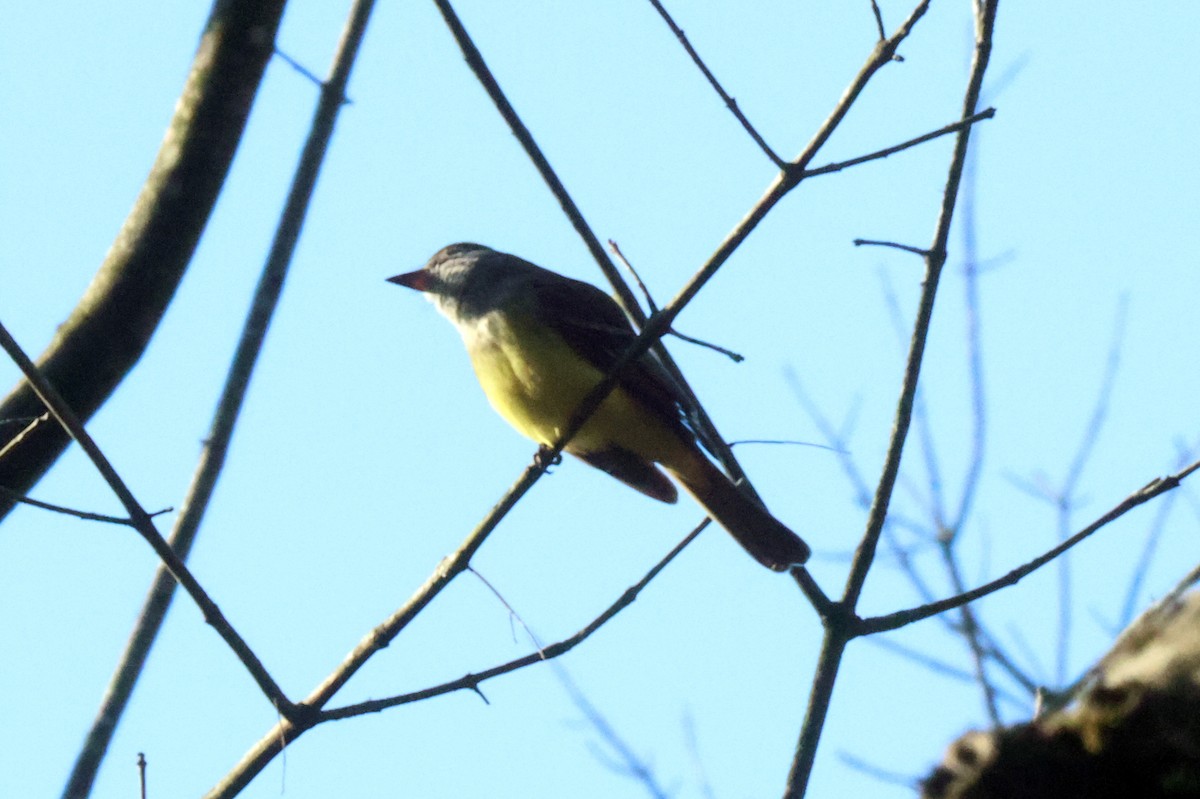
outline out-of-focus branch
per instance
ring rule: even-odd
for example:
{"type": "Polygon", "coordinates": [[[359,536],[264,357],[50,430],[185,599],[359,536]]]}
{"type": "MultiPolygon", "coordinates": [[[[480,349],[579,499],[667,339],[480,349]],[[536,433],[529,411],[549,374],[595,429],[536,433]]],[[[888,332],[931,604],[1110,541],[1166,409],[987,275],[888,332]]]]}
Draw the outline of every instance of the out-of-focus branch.
{"type": "MultiPolygon", "coordinates": [[[[217,198],[241,136],[261,78],[270,56],[285,0],[221,0],[214,5],[173,118],[146,183],[92,283],[38,361],[39,369],[83,421],[100,407],[140,357],[179,284],[217,198]]],[[[40,425],[0,459],[0,485],[26,495],[71,441],[59,425],[40,425]]],[[[42,413],[41,403],[27,382],[20,383],[0,404],[0,418],[26,418],[42,413]]],[[[15,505],[9,497],[0,497],[0,518],[15,505]]]]}
{"type": "Polygon", "coordinates": [[[1007,586],[1014,584],[1046,564],[1111,522],[1133,509],[1162,494],[1179,487],[1182,481],[1200,469],[1200,461],[1195,461],[1186,467],[1164,478],[1157,478],[1127,497],[1119,504],[1092,523],[1054,548],[1003,576],[976,588],[958,595],[914,608],[880,616],[863,619],[858,623],[858,634],[867,635],[894,629],[944,612],[976,600],[1007,586]]]}
{"type": "MultiPolygon", "coordinates": [[[[1060,541],[1068,536],[1071,525],[1071,515],[1082,474],[1099,439],[1108,411],[1119,366],[1128,299],[1123,297],[1119,305],[1105,370],[1092,413],[1089,418],[1078,447],[1057,496],[1056,508],[1058,515],[1060,541]]],[[[1072,603],[1073,598],[1071,561],[1068,556],[1058,561],[1059,577],[1059,627],[1056,639],[1058,645],[1055,676],[1059,686],[1065,681],[1068,670],[1072,626],[1073,622],[1072,603]]]]}

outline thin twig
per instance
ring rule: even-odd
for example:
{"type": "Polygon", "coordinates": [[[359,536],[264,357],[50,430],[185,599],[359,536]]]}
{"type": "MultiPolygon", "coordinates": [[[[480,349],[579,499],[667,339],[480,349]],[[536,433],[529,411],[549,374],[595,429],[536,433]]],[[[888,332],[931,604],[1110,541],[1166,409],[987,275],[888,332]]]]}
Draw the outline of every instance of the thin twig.
{"type": "MultiPolygon", "coordinates": [[[[651,293],[636,269],[624,255],[615,241],[609,238],[608,244],[614,255],[632,276],[642,294],[651,314],[658,312],[658,308],[651,293]]],[[[744,362],[745,356],[716,344],[683,334],[674,328],[670,328],[668,334],[688,343],[715,351],[728,357],[736,363],[744,362]]]]}
{"type": "MultiPolygon", "coordinates": [[[[24,417],[19,421],[27,421],[25,427],[13,437],[6,442],[0,449],[0,459],[3,459],[7,454],[15,449],[26,437],[34,432],[38,427],[47,422],[50,418],[50,414],[46,412],[32,418],[24,417]]],[[[5,419],[5,423],[11,423],[18,421],[13,419],[5,419]]],[[[21,496],[20,492],[13,492],[14,495],[21,496]]]]}
{"type": "Polygon", "coordinates": [[[775,445],[808,447],[832,451],[834,448],[828,445],[805,441],[784,439],[738,439],[729,442],[730,447],[734,447],[748,445],[775,445]]]}
{"type": "MultiPolygon", "coordinates": [[[[1034,680],[1002,649],[987,634],[985,630],[981,627],[980,639],[983,646],[983,652],[987,660],[1003,671],[1008,677],[1016,682],[1030,697],[1034,696],[1041,686],[1034,680]]],[[[994,688],[999,691],[999,687],[993,684],[994,688]]]]}
{"type": "MultiPolygon", "coordinates": [[[[922,431],[921,438],[929,470],[942,560],[955,592],[961,593],[965,588],[955,546],[963,529],[982,472],[985,438],[984,395],[978,311],[979,307],[976,264],[978,259],[975,204],[977,146],[968,149],[963,171],[961,209],[966,317],[966,344],[972,413],[972,444],[957,511],[952,518],[947,516],[928,417],[923,402],[919,405],[918,422],[922,431]]],[[[994,728],[1003,725],[997,702],[997,690],[986,667],[989,660],[1008,662],[1007,658],[994,643],[989,648],[984,642],[988,637],[976,614],[968,604],[959,609],[961,632],[970,652],[977,684],[983,696],[985,709],[994,728]]]]}
{"type": "Polygon", "coordinates": [[[359,703],[322,711],[321,720],[338,719],[379,712],[388,708],[466,689],[473,690],[484,681],[541,662],[557,658],[579,645],[637,599],[644,588],[709,525],[706,519],[693,530],[657,563],[636,583],[624,591],[621,596],[590,622],[570,637],[546,646],[538,646],[537,651],[474,674],[468,674],[454,680],[402,695],[359,703]]]}
{"type": "MultiPolygon", "coordinates": [[[[1173,493],[1167,496],[1159,506],[1158,511],[1150,526],[1142,552],[1133,570],[1122,613],[1119,618],[1119,626],[1123,629],[1132,622],[1143,583],[1157,549],[1166,521],[1173,507],[1177,495],[1173,493]]],[[[1182,446],[1177,454],[1176,463],[1177,468],[1182,466],[1195,457],[1195,453],[1200,447],[1200,439],[1190,446],[1182,446]]]]}
{"type": "Polygon", "coordinates": [[[876,246],[897,249],[925,258],[929,255],[929,250],[911,245],[907,245],[900,243],[890,241],[856,238],[851,242],[856,246],[876,246]]]}
{"type": "Polygon", "coordinates": [[[1172,493],[1163,499],[1157,508],[1154,517],[1148,526],[1142,549],[1137,561],[1133,566],[1129,585],[1122,608],[1118,616],[1117,624],[1118,630],[1128,626],[1134,618],[1144,583],[1168,519],[1174,507],[1178,494],[1172,493]]]}
{"type": "MultiPolygon", "coordinates": [[[[785,376],[802,407],[828,443],[828,447],[838,455],[838,461],[854,494],[855,505],[865,510],[870,506],[870,491],[854,459],[845,433],[835,429],[828,419],[812,399],[794,369],[786,367],[785,376]]],[[[888,534],[886,538],[892,554],[900,568],[907,576],[916,589],[920,598],[925,602],[933,601],[934,595],[912,562],[911,553],[899,544],[895,536],[888,534]]],[[[922,531],[915,522],[897,514],[889,513],[887,531],[897,526],[917,533],[922,531]]],[[[826,608],[832,608],[832,602],[826,608]]]]}
{"type": "Polygon", "coordinates": [[[876,0],[871,0],[871,5],[878,31],[879,40],[883,41],[886,37],[886,31],[881,11],[876,0]]]}
{"type": "MultiPolygon", "coordinates": [[[[659,784],[652,767],[634,752],[599,709],[587,697],[563,666],[556,661],[550,664],[552,671],[576,707],[584,715],[585,719],[616,755],[620,762],[609,761],[597,750],[597,759],[602,761],[616,772],[635,780],[644,785],[655,799],[667,799],[668,794],[659,784]]],[[[508,612],[511,619],[515,620],[535,647],[541,659],[545,660],[543,643],[521,615],[495,586],[474,567],[468,566],[467,570],[486,587],[508,612]]],[[[690,542],[698,530],[688,536],[690,542]]],[[[477,685],[474,690],[481,692],[477,685]]]]}
{"type": "Polygon", "coordinates": [[[1027,660],[1033,672],[1031,676],[1027,674],[1013,662],[1014,673],[1022,675],[1017,679],[1031,696],[1036,696],[1044,687],[1046,683],[1047,672],[1034,649],[1028,642],[1020,625],[1015,622],[1006,626],[1007,637],[1011,639],[1018,650],[1027,660]]]}
{"type": "Polygon", "coordinates": [[[739,353],[711,342],[705,341],[685,334],[672,327],[668,332],[668,334],[685,342],[711,350],[727,357],[736,363],[740,363],[745,361],[745,357],[739,353]]]}
{"type": "Polygon", "coordinates": [[[616,241],[610,238],[607,242],[614,255],[632,276],[642,294],[651,314],[656,313],[658,309],[653,297],[647,286],[636,269],[624,255],[616,241]]]}
{"type": "Polygon", "coordinates": [[[846,751],[839,751],[838,758],[849,768],[859,772],[879,782],[913,790],[919,789],[921,780],[916,777],[893,771],[871,763],[864,759],[846,751]]]}
{"type": "MultiPolygon", "coordinates": [[[[325,82],[317,75],[277,46],[275,49],[275,55],[285,62],[295,71],[319,88],[324,88],[325,82]]],[[[344,96],[341,102],[345,101],[344,96]]]]}
{"type": "Polygon", "coordinates": [[[742,112],[735,99],[727,93],[691,44],[683,30],[678,26],[659,0],[649,0],[671,30],[697,67],[720,97],[726,106],[759,147],[778,168],[782,169],[786,168],[786,163],[766,142],[742,112]]]}
{"type": "Polygon", "coordinates": [[[805,170],[804,177],[812,177],[834,173],[864,163],[884,158],[948,134],[955,133],[984,120],[993,118],[996,112],[994,108],[990,108],[935,130],[900,143],[871,153],[844,161],[828,164],[824,166],[805,170]]]}
{"type": "Polygon", "coordinates": [[[684,737],[686,746],[699,793],[703,799],[718,799],[714,789],[705,764],[705,758],[701,756],[699,741],[694,718],[689,710],[685,710],[683,719],[684,737]]]}
{"type": "Polygon", "coordinates": [[[616,773],[632,780],[641,785],[652,799],[669,799],[671,793],[661,785],[652,765],[636,753],[605,715],[587,697],[571,678],[565,669],[556,661],[549,665],[565,689],[572,702],[583,715],[586,721],[614,754],[616,760],[606,757],[598,748],[590,747],[598,759],[616,773]]]}
{"type": "MultiPolygon", "coordinates": [[[[996,642],[990,634],[982,625],[977,625],[977,633],[983,654],[987,661],[1002,671],[1011,679],[1017,683],[1031,696],[1039,689],[1040,683],[1031,678],[996,642]]],[[[956,633],[962,635],[961,629],[956,624],[956,633]]],[[[993,687],[999,690],[994,682],[993,687]]]]}
{"type": "Polygon", "coordinates": [[[872,636],[866,639],[869,645],[876,646],[913,662],[934,673],[965,683],[972,683],[976,677],[973,672],[934,657],[918,649],[904,645],[887,636],[872,636]]]}
{"type": "MultiPolygon", "coordinates": [[[[64,506],[42,501],[26,496],[0,485],[0,494],[13,501],[46,510],[75,517],[83,520],[100,522],[124,526],[133,526],[132,520],[127,517],[118,517],[78,510],[64,506]]],[[[152,517],[170,511],[166,509],[149,515],[152,517]]]]}
{"type": "Polygon", "coordinates": [[[968,372],[970,383],[971,419],[971,443],[966,474],[963,479],[958,508],[950,523],[956,531],[962,528],[973,506],[973,502],[981,479],[985,457],[987,419],[980,321],[981,307],[979,295],[979,258],[975,199],[977,186],[978,145],[969,151],[964,171],[963,211],[962,215],[964,298],[966,321],[965,337],[968,372]]]}

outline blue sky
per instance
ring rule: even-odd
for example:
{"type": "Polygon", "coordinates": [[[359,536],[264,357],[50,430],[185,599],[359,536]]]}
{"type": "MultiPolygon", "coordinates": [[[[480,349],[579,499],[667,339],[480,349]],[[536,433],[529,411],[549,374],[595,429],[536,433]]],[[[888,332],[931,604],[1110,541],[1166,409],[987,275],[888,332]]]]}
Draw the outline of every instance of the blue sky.
{"type": "MultiPolygon", "coordinates": [[[[389,3],[377,8],[229,461],[191,562],[199,578],[289,693],[302,697],[422,581],[515,480],[534,450],[486,407],[454,331],[419,297],[383,282],[451,241],[476,240],[596,284],[600,273],[462,61],[433,4],[389,3]]],[[[1121,305],[1127,303],[1118,370],[1105,426],[1080,481],[1077,528],[1173,465],[1178,440],[1195,443],[1199,283],[1193,239],[1200,179],[1191,57],[1200,9],[1172,2],[1104,15],[1078,4],[1002,3],[987,99],[999,111],[977,130],[977,210],[989,437],[982,487],[960,551],[967,582],[981,582],[1048,549],[1057,536],[1054,509],[1019,489],[1020,481],[1061,481],[1093,409],[1121,305]]],[[[947,139],[805,185],[783,201],[679,318],[678,328],[746,354],[743,365],[675,341],[669,345],[726,437],[822,441],[787,377],[792,372],[832,420],[854,419],[849,450],[869,482],[877,477],[899,385],[903,344],[890,320],[885,285],[908,323],[919,293],[920,262],[898,251],[852,246],[858,237],[927,245],[932,235],[950,144],[947,139]]],[[[670,298],[759,197],[775,172],[695,71],[648,3],[461,3],[455,8],[601,240],[616,239],[662,302],[670,298]]],[[[208,5],[130,2],[63,8],[21,3],[0,35],[1,102],[9,111],[0,132],[0,318],[29,352],[40,352],[87,285],[144,180],[186,74],[208,5]]],[[[790,581],[762,570],[718,530],[706,532],[618,618],[560,663],[675,797],[777,795],[782,789],[820,639],[820,625],[790,581]]],[[[147,508],[177,506],[186,488],[315,103],[315,88],[278,58],[270,67],[233,170],[189,273],[145,357],[89,428],[147,508]]],[[[251,785],[244,796],[646,796],[644,788],[616,771],[552,669],[535,667],[485,685],[486,697],[453,695],[312,731],[251,785]]],[[[3,794],[35,796],[59,791],[157,564],[131,531],[20,509],[0,530],[0,636],[3,794]]],[[[572,634],[622,593],[702,517],[694,504],[659,505],[570,460],[540,482],[483,547],[474,564],[544,642],[572,634]]],[[[189,602],[178,600],[101,774],[95,797],[131,795],[136,752],[148,754],[152,796],[200,795],[274,722],[274,712],[189,602]]],[[[780,154],[798,153],[866,58],[875,33],[868,4],[779,3],[769,9],[679,2],[668,6],[729,91],[780,154]]],[[[959,732],[985,722],[978,690],[861,640],[844,662],[810,796],[910,795],[846,764],[841,755],[917,777],[959,732]]],[[[971,42],[967,3],[936,3],[892,64],[880,74],[815,163],[870,152],[956,120],[971,42]]],[[[410,691],[525,654],[530,642],[484,585],[467,574],[345,689],[346,701],[410,691]]],[[[864,521],[834,455],[818,448],[756,445],[737,452],[771,509],[814,545],[813,575],[835,594],[864,521]]],[[[961,236],[955,234],[921,381],[948,494],[959,486],[968,448],[961,236]]],[[[1075,554],[1069,677],[1088,666],[1114,634],[1129,577],[1157,508],[1117,522],[1075,554]]],[[[1054,683],[1058,584],[1051,569],[981,603],[983,618],[1033,676],[1054,683]]],[[[316,73],[325,74],[347,4],[296,1],[286,14],[278,46],[316,73]]],[[[1179,493],[1138,603],[1162,594],[1196,561],[1197,497],[1191,486],[1179,493]]],[[[33,492],[39,498],[106,513],[118,505],[74,449],[33,492]]],[[[886,612],[920,602],[905,578],[884,558],[869,578],[863,612],[886,612]]],[[[965,669],[963,644],[931,620],[890,638],[965,669]]],[[[922,459],[910,448],[896,509],[919,518],[927,505],[922,459]]],[[[939,594],[950,591],[927,546],[919,560],[939,594]]],[[[890,30],[910,9],[890,0],[881,5],[890,30]]],[[[1028,704],[1003,705],[1010,721],[1028,717],[1028,704]]],[[[0,364],[3,385],[16,382],[15,366],[0,364]]]]}

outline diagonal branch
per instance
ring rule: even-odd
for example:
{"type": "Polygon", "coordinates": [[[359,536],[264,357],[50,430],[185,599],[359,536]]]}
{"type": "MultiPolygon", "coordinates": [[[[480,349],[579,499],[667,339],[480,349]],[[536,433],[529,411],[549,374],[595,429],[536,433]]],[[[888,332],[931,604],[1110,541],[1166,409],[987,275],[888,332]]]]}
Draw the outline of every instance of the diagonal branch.
{"type": "MultiPolygon", "coordinates": [[[[21,495],[0,485],[0,496],[22,504],[61,514],[75,517],[82,520],[127,526],[132,526],[131,519],[124,517],[118,517],[81,510],[39,500],[21,495]]],[[[159,511],[156,515],[168,511],[159,511]]]]}
{"type": "Polygon", "coordinates": [[[73,411],[12,338],[7,329],[0,325],[0,345],[19,367],[30,385],[54,417],[83,450],[129,514],[132,526],[154,550],[173,576],[188,592],[202,612],[206,622],[212,626],[230,647],[277,709],[286,716],[294,714],[296,710],[247,644],[233,628],[182,561],[157,531],[150,515],[145,511],[85,429],[73,411]]]}
{"type": "Polygon", "coordinates": [[[704,62],[691,44],[685,33],[677,24],[659,0],[648,0],[660,15],[698,68],[727,107],[759,147],[778,168],[782,169],[786,168],[786,162],[770,147],[741,110],[735,98],[729,95],[704,62]]]}
{"type": "Polygon", "coordinates": [[[476,691],[482,682],[522,668],[559,657],[579,645],[619,613],[634,602],[652,579],[704,530],[710,521],[706,520],[693,530],[635,584],[622,593],[620,597],[587,625],[571,636],[524,656],[474,674],[468,674],[458,679],[417,691],[389,698],[374,700],[321,712],[321,720],[341,719],[384,710],[388,708],[465,689],[476,691]]]}
{"type": "MultiPolygon", "coordinates": [[[[644,587],[707,526],[707,520],[696,528],[641,579],[599,616],[573,636],[536,652],[505,664],[440,685],[392,698],[342,707],[297,720],[283,720],[267,733],[245,754],[240,762],[206,795],[206,799],[227,799],[237,794],[289,743],[320,721],[356,716],[464,689],[478,691],[478,685],[487,679],[558,656],[579,644],[635,600],[644,587]]],[[[491,529],[477,528],[410,599],[387,620],[368,634],[333,673],[305,699],[304,705],[316,708],[326,703],[373,654],[387,645],[458,574],[468,567],[470,558],[482,543],[491,529]]],[[[519,481],[493,513],[516,503],[519,481]]],[[[530,467],[523,480],[537,467],[530,467]]]]}
{"type": "Polygon", "coordinates": [[[993,118],[995,114],[995,108],[989,108],[956,122],[944,126],[938,129],[877,151],[840,162],[836,162],[804,171],[804,177],[811,177],[839,172],[845,169],[875,160],[886,158],[892,155],[952,133],[956,133],[981,121],[993,118]]]}

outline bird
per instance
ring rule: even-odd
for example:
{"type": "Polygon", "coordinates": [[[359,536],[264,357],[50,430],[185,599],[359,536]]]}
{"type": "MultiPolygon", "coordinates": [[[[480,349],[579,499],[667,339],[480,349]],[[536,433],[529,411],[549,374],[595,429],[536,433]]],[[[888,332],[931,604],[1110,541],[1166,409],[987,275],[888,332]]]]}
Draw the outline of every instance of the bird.
{"type": "MultiPolygon", "coordinates": [[[[386,278],[389,282],[422,292],[459,331],[479,382],[492,407],[516,430],[546,448],[556,443],[584,397],[604,378],[638,336],[616,301],[598,288],[480,244],[462,242],[439,249],[421,269],[386,278]]],[[[562,449],[648,496],[665,503],[676,503],[679,491],[663,471],[670,475],[759,563],[779,573],[803,564],[811,554],[808,545],[753,497],[743,491],[705,455],[687,416],[679,387],[654,353],[647,352],[626,367],[612,391],[562,449]]]]}

